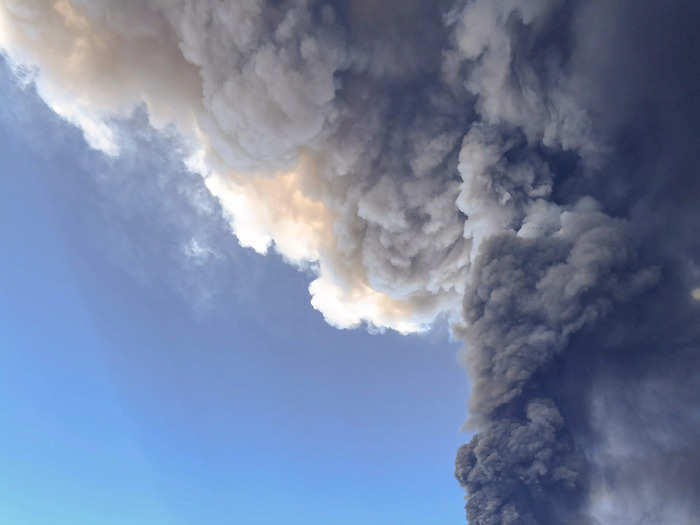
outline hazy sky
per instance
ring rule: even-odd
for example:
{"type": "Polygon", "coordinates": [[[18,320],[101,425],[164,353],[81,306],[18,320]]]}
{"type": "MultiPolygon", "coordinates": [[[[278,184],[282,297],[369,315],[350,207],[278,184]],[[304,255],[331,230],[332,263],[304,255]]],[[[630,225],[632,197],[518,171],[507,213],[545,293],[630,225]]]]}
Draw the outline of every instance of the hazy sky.
{"type": "Polygon", "coordinates": [[[452,477],[454,450],[466,437],[458,428],[465,415],[466,381],[444,329],[424,336],[371,335],[362,330],[340,331],[327,325],[308,302],[308,276],[293,269],[274,256],[264,257],[239,247],[222,219],[199,218],[183,192],[201,187],[200,178],[157,156],[159,141],[146,138],[122,159],[112,161],[87,148],[81,133],[52,114],[31,91],[19,88],[3,64],[0,74],[3,105],[1,125],[0,230],[3,246],[0,270],[0,450],[0,522],[16,525],[95,525],[343,523],[445,524],[463,522],[462,491],[452,477]],[[196,262],[184,249],[193,235],[215,237],[223,247],[215,259],[196,262]]]}

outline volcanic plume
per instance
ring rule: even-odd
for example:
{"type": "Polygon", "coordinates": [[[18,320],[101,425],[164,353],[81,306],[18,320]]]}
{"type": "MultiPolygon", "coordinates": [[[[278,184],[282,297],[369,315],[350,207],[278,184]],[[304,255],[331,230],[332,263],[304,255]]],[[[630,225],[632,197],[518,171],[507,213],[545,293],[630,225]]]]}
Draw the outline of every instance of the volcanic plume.
{"type": "Polygon", "coordinates": [[[445,317],[465,344],[463,359],[472,381],[468,425],[476,434],[457,454],[456,478],[467,489],[467,517],[471,524],[691,524],[700,516],[700,368],[698,232],[700,105],[699,3],[693,2],[538,0],[386,0],[0,0],[0,45],[13,68],[30,78],[49,107],[83,130],[87,143],[109,155],[120,155],[120,136],[113,123],[144,107],[153,129],[175,129],[189,149],[187,167],[200,173],[223,208],[240,243],[262,253],[273,247],[291,263],[315,272],[309,289],[313,306],[334,326],[420,332],[445,317]]]}

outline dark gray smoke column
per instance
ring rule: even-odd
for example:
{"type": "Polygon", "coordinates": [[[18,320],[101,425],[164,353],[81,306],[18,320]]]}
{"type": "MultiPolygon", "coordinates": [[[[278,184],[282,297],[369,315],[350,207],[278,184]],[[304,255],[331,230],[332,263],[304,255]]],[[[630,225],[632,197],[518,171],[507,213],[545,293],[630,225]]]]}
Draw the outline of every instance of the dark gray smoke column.
{"type": "MultiPolygon", "coordinates": [[[[573,159],[546,152],[553,175],[552,200],[567,210],[559,218],[568,225],[549,236],[544,228],[531,238],[509,232],[493,236],[481,247],[464,301],[465,326],[459,331],[467,342],[466,361],[474,383],[470,403],[472,423],[477,433],[456,455],[456,478],[468,490],[467,513],[471,524],[691,524],[700,521],[700,354],[698,286],[698,246],[700,170],[700,41],[696,29],[700,14],[697,3],[617,2],[603,3],[553,2],[550,16],[528,29],[517,13],[505,24],[514,46],[511,51],[525,63],[512,62],[508,74],[516,93],[526,98],[530,79],[532,92],[544,97],[561,83],[547,84],[552,65],[568,79],[568,96],[591,118],[589,130],[600,148],[597,156],[576,147],[573,159]],[[586,194],[598,200],[596,205],[581,199],[586,194]]],[[[556,106],[545,104],[543,114],[557,114],[556,106]]],[[[526,149],[541,149],[531,142],[526,149]]]]}
{"type": "Polygon", "coordinates": [[[263,253],[272,245],[290,261],[317,273],[310,286],[311,302],[329,322],[343,329],[366,324],[408,333],[423,330],[445,315],[465,344],[465,362],[472,380],[469,423],[476,434],[457,454],[456,477],[467,490],[467,516],[472,525],[532,524],[685,525],[700,523],[700,365],[700,211],[700,144],[700,4],[695,0],[661,2],[650,0],[330,0],[0,0],[0,49],[35,76],[38,92],[57,113],[82,128],[91,146],[118,156],[120,139],[109,123],[145,106],[152,127],[178,131],[193,154],[188,164],[205,176],[241,243],[263,253]]]}

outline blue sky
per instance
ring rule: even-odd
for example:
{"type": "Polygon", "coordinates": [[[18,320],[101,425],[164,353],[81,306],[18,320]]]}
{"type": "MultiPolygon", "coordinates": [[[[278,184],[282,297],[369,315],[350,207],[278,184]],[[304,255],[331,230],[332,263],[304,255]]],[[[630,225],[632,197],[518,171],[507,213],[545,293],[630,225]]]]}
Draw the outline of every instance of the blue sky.
{"type": "MultiPolygon", "coordinates": [[[[263,257],[238,246],[198,176],[186,172],[171,154],[173,142],[145,131],[129,134],[122,158],[112,160],[87,148],[79,132],[53,115],[31,91],[19,88],[3,65],[0,82],[5,103],[1,113],[0,235],[3,240],[0,277],[0,522],[21,525],[47,524],[134,525],[226,523],[243,524],[303,523],[440,524],[463,522],[463,492],[451,476],[455,449],[468,437],[460,431],[468,385],[444,331],[413,337],[335,330],[309,305],[307,287],[310,276],[287,265],[275,255],[263,257]],[[216,251],[203,259],[186,256],[193,240],[216,251]]],[[[142,115],[122,127],[141,130],[142,115]]]]}

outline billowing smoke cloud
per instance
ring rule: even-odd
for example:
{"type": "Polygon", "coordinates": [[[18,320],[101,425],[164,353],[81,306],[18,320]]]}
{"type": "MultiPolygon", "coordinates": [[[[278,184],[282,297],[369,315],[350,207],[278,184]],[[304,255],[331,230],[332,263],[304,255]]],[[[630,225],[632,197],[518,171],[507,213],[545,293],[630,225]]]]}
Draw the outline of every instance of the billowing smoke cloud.
{"type": "Polygon", "coordinates": [[[240,242],[262,253],[272,247],[293,263],[316,273],[309,289],[312,303],[334,326],[389,328],[405,333],[426,330],[437,317],[447,317],[465,344],[464,360],[473,380],[468,423],[477,433],[457,454],[456,477],[467,490],[467,515],[471,524],[691,524],[700,516],[700,436],[698,320],[700,277],[697,212],[700,99],[695,29],[700,10],[694,2],[681,0],[663,8],[652,1],[479,0],[376,2],[368,0],[0,0],[0,46],[21,74],[31,75],[41,96],[60,115],[81,127],[90,146],[118,156],[120,137],[111,123],[144,106],[155,129],[174,128],[192,149],[186,165],[205,176],[207,187],[219,199],[240,242]]]}

